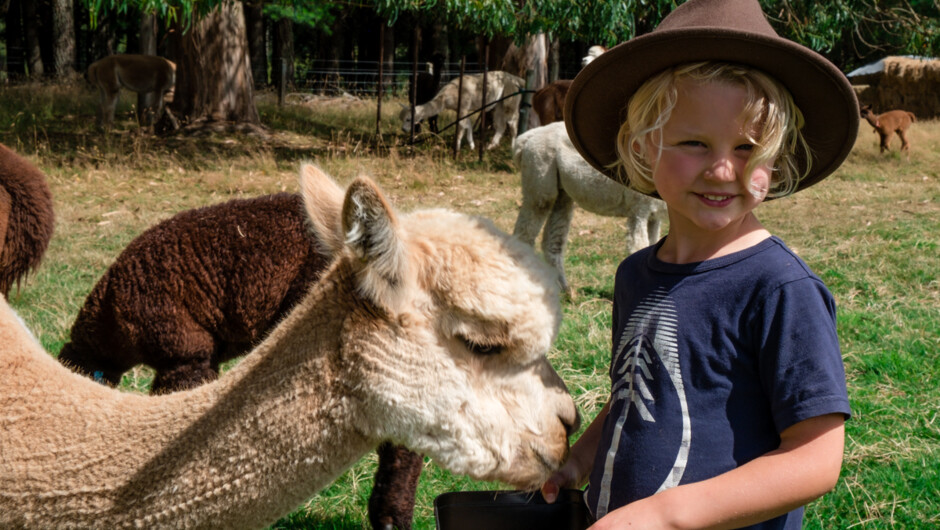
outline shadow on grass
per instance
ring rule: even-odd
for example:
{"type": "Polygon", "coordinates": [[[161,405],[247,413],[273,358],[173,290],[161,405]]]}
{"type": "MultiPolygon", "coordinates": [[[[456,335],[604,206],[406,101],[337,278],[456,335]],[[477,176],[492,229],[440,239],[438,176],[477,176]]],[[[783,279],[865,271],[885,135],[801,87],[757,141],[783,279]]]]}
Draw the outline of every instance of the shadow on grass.
{"type": "Polygon", "coordinates": [[[578,298],[581,299],[589,299],[593,298],[613,301],[613,290],[604,289],[592,286],[577,288],[578,298]]]}

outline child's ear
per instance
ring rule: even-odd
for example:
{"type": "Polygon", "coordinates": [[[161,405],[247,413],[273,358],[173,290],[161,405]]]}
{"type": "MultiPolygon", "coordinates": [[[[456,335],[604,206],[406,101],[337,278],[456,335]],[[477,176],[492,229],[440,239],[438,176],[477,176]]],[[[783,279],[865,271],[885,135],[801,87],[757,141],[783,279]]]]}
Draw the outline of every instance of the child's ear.
{"type": "Polygon", "coordinates": [[[646,161],[649,162],[646,151],[645,147],[642,142],[638,140],[634,140],[630,146],[631,149],[637,156],[646,161]]]}

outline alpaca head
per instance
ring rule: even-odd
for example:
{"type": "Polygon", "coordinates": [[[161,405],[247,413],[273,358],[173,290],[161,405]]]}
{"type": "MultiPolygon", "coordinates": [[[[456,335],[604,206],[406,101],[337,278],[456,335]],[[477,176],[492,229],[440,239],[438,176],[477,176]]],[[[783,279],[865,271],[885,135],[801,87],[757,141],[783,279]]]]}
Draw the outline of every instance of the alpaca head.
{"type": "Polygon", "coordinates": [[[355,279],[355,293],[368,310],[353,312],[344,327],[363,330],[345,335],[341,355],[349,373],[339,375],[361,404],[357,428],[376,441],[389,440],[429,456],[446,469],[484,480],[497,480],[524,488],[536,487],[567,457],[567,436],[577,429],[578,415],[564,384],[546,358],[561,320],[555,276],[530,247],[503,233],[485,220],[442,210],[430,210],[397,216],[373,182],[361,177],[349,186],[340,206],[341,191],[324,173],[309,165],[302,169],[302,190],[318,238],[336,246],[334,269],[347,267],[355,279]],[[337,212],[337,220],[331,221],[315,212],[337,212]]]}
{"type": "MultiPolygon", "coordinates": [[[[402,131],[409,134],[411,130],[412,116],[411,107],[407,105],[401,104],[401,108],[399,116],[402,122],[402,131]]],[[[424,118],[419,117],[419,111],[422,105],[418,105],[415,109],[415,130],[417,131],[419,125],[424,118]]]]}

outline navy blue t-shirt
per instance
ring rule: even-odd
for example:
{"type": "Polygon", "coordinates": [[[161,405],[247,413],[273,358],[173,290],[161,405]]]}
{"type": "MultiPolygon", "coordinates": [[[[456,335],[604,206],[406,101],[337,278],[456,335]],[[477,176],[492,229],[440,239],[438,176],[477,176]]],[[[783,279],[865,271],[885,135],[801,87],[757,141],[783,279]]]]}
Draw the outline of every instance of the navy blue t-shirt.
{"type": "MultiPolygon", "coordinates": [[[[611,403],[585,497],[588,505],[598,519],[613,509],[674,486],[704,480],[735,468],[780,446],[779,433],[798,422],[828,413],[850,414],[844,371],[836,330],[835,303],[824,283],[779,239],[773,236],[748,249],[704,262],[678,265],[662,262],[655,257],[661,242],[623,260],[616,273],[612,332],[611,403]]],[[[753,528],[800,528],[802,517],[801,508],[753,528]]]]}

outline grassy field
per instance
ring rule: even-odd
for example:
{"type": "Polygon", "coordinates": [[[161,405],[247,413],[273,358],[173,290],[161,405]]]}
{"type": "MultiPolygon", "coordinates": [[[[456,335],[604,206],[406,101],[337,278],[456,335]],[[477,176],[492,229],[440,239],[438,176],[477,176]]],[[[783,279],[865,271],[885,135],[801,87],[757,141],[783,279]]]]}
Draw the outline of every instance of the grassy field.
{"type": "MultiPolygon", "coordinates": [[[[511,231],[520,199],[519,178],[509,156],[508,141],[478,162],[476,154],[464,150],[456,162],[450,153],[453,129],[412,149],[398,136],[397,103],[384,103],[380,137],[375,137],[375,101],[319,101],[276,107],[272,95],[259,95],[259,110],[271,133],[268,138],[242,137],[156,138],[134,132],[129,97],[119,105],[118,128],[108,135],[93,130],[94,96],[84,88],[61,86],[0,87],[0,141],[30,159],[48,175],[56,206],[56,232],[40,269],[10,299],[50,353],[57,353],[87,292],[126,244],[147,227],[179,211],[231,199],[295,189],[298,164],[304,160],[314,160],[343,183],[363,173],[376,179],[400,210],[440,206],[491,217],[503,230],[511,231]]],[[[911,156],[878,153],[878,137],[865,122],[849,160],[832,178],[795,196],[761,206],[756,212],[768,228],[789,243],[829,285],[839,305],[839,326],[854,416],[848,424],[843,476],[835,491],[807,507],[806,528],[932,528],[940,526],[940,166],[940,121],[922,121],[913,125],[911,156]]],[[[566,267],[576,296],[564,302],[565,319],[551,356],[585,417],[591,419],[607,397],[612,277],[625,247],[622,221],[577,211],[571,232],[566,267]]],[[[368,455],[327,489],[277,523],[274,528],[368,529],[365,513],[376,456],[368,455]]],[[[499,489],[501,485],[477,483],[445,472],[428,462],[420,483],[414,527],[434,528],[433,498],[444,491],[468,489],[499,489]]],[[[121,385],[128,391],[146,391],[151,373],[144,367],[130,372],[121,385]]]]}

